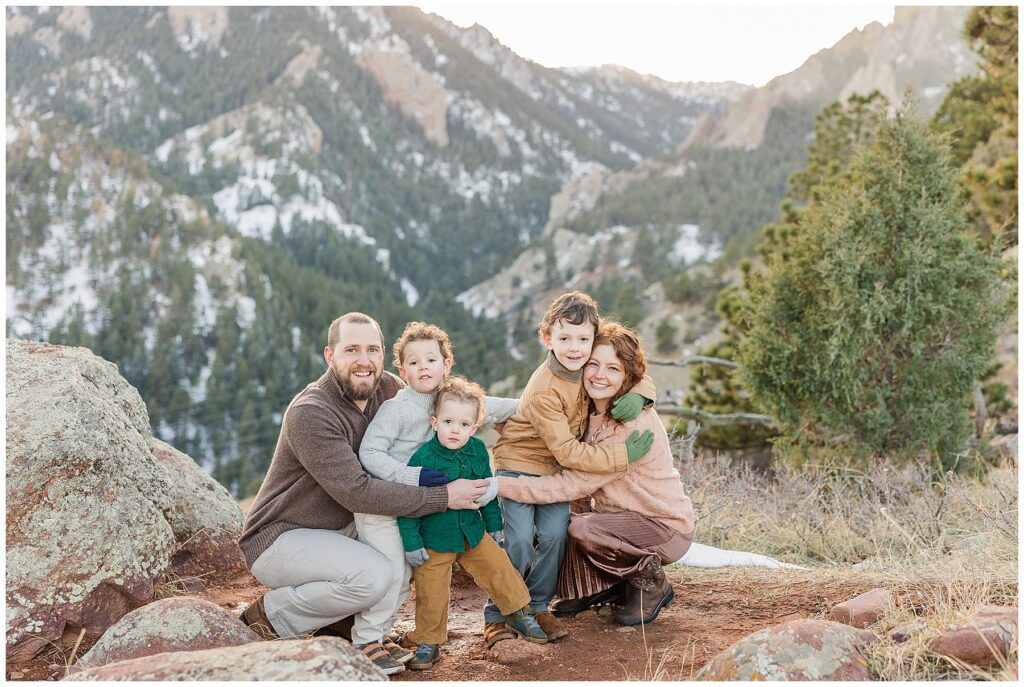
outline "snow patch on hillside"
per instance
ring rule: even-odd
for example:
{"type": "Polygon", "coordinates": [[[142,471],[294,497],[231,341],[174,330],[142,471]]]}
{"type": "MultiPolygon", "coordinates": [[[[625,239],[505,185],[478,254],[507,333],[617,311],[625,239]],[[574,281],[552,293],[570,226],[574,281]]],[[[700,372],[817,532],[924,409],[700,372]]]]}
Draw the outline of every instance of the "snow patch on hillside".
{"type": "MultiPolygon", "coordinates": [[[[76,103],[94,114],[96,124],[102,127],[126,120],[129,113],[137,111],[141,108],[139,96],[141,92],[140,83],[125,64],[106,57],[90,57],[40,77],[49,97],[58,94],[67,101],[76,103]]],[[[53,105],[35,96],[30,104],[34,109],[49,110],[53,105]]]]}
{"type": "Polygon", "coordinates": [[[197,329],[205,331],[212,329],[216,322],[217,312],[220,307],[236,307],[239,326],[244,329],[251,325],[255,318],[255,302],[253,298],[242,293],[244,264],[234,256],[235,242],[227,236],[223,236],[214,241],[203,241],[188,248],[187,254],[196,271],[194,283],[195,293],[193,305],[197,329]]]}
{"type": "Polygon", "coordinates": [[[419,292],[415,287],[408,279],[402,278],[400,284],[401,287],[407,302],[410,307],[414,307],[419,300],[419,292]]]}
{"type": "MultiPolygon", "coordinates": [[[[286,165],[286,171],[296,177],[301,192],[283,198],[269,177],[273,177],[279,168],[276,160],[264,160],[242,166],[247,171],[237,181],[214,194],[213,198],[219,218],[226,223],[235,226],[242,235],[268,240],[271,238],[274,226],[279,221],[284,232],[289,234],[296,220],[311,223],[323,222],[331,226],[346,238],[369,247],[375,247],[378,241],[368,235],[361,225],[345,222],[337,205],[323,196],[323,184],[319,178],[293,165],[286,165]],[[250,205],[254,196],[262,201],[254,207],[250,205]]],[[[387,267],[390,258],[386,250],[378,248],[375,253],[377,262],[387,267]]]]}
{"type": "Polygon", "coordinates": [[[692,265],[699,261],[705,261],[710,262],[718,258],[722,252],[721,247],[717,242],[707,246],[699,242],[700,232],[700,226],[691,224],[681,224],[676,228],[677,237],[669,252],[668,257],[672,264],[678,266],[687,266],[692,265]]]}

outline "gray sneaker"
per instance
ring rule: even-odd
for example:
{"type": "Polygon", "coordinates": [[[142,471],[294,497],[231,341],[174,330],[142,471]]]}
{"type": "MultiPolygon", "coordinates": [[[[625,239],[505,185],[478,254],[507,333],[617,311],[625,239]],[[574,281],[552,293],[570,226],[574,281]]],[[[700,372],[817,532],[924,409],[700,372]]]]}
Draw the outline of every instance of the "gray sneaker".
{"type": "Polygon", "coordinates": [[[409,664],[409,668],[413,670],[424,670],[432,668],[439,659],[440,654],[438,645],[422,643],[417,646],[414,658],[409,664]]]}
{"type": "Polygon", "coordinates": [[[517,611],[506,617],[506,627],[514,631],[525,640],[532,643],[544,644],[548,643],[549,639],[547,635],[538,623],[533,614],[529,612],[528,607],[517,611]]]}
{"type": "Polygon", "coordinates": [[[405,666],[394,659],[388,651],[382,646],[380,642],[373,642],[366,644],[356,644],[352,646],[363,653],[371,662],[386,675],[394,674],[405,670],[405,666]]]}

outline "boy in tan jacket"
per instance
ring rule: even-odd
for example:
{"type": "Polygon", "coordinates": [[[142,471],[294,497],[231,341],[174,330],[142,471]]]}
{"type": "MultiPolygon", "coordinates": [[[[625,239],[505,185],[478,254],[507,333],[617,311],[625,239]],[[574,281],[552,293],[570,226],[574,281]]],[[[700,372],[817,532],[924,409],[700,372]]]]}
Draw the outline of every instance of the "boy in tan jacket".
{"type": "MultiPolygon", "coordinates": [[[[558,297],[545,312],[538,330],[549,355],[531,377],[521,397],[517,411],[511,416],[493,450],[496,475],[525,478],[556,474],[562,467],[597,473],[621,472],[649,451],[653,440],[652,431],[634,432],[623,444],[594,446],[582,442],[589,405],[582,386],[582,370],[588,359],[601,321],[596,302],[585,293],[571,292],[558,297]]],[[[506,536],[505,547],[512,562],[526,582],[531,594],[531,609],[550,640],[568,635],[564,625],[548,612],[565,551],[570,510],[568,502],[542,505],[520,503],[503,497],[501,504],[506,536]]],[[[614,418],[625,421],[636,418],[647,401],[655,399],[656,390],[648,376],[618,401],[612,411],[614,418]]],[[[489,647],[498,641],[513,638],[499,609],[490,600],[485,608],[485,641],[489,647]]]]}

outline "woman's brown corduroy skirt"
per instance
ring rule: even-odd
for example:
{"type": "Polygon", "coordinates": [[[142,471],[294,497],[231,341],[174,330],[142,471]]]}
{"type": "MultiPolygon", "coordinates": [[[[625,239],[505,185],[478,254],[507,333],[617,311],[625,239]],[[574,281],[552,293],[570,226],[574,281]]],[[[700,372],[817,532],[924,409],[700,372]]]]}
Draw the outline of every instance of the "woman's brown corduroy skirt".
{"type": "Polygon", "coordinates": [[[556,590],[556,596],[565,599],[576,599],[595,594],[637,575],[650,560],[657,559],[662,566],[673,563],[683,556],[690,546],[691,540],[669,526],[640,514],[631,512],[605,513],[579,512],[578,502],[574,502],[568,532],[568,543],[556,590]]]}

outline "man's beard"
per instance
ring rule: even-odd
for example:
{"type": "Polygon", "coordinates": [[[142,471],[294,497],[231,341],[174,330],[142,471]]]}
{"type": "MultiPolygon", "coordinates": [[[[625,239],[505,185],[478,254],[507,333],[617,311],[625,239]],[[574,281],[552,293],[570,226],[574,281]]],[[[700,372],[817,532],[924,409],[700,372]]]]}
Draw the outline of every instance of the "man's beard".
{"type": "Polygon", "coordinates": [[[355,382],[352,375],[354,370],[350,367],[348,375],[342,375],[336,366],[332,366],[336,378],[344,395],[355,401],[364,401],[370,399],[373,395],[377,387],[382,376],[382,371],[378,370],[370,369],[372,376],[355,382]],[[360,383],[360,387],[355,385],[360,383]]]}

